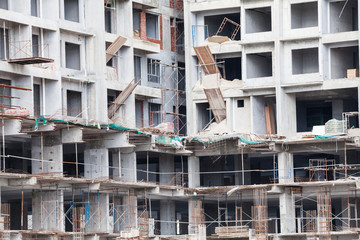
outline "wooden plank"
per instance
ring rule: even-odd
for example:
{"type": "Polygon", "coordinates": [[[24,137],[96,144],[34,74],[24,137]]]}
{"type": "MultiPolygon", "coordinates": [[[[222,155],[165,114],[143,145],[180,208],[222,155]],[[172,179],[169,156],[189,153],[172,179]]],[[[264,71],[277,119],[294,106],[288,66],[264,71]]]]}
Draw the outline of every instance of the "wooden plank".
{"type": "Polygon", "coordinates": [[[226,118],[226,107],[225,102],[223,98],[222,94],[219,88],[213,88],[209,89],[204,89],[205,94],[208,100],[210,108],[211,109],[215,119],[218,124],[226,118]]]}
{"type": "Polygon", "coordinates": [[[108,116],[111,120],[113,118],[117,110],[122,106],[140,82],[140,79],[138,82],[134,83],[132,82],[135,80],[132,80],[126,87],[118,96],[110,106],[108,110],[108,116]]]}
{"type": "Polygon", "coordinates": [[[116,53],[125,43],[127,40],[127,38],[120,36],[118,36],[115,40],[106,50],[106,62],[109,62],[110,60],[116,53]]]}
{"type": "Polygon", "coordinates": [[[199,47],[194,47],[195,52],[202,68],[206,75],[211,74],[219,73],[219,70],[215,62],[215,60],[208,46],[201,46],[199,47]]]}
{"type": "Polygon", "coordinates": [[[273,108],[271,103],[266,103],[265,109],[265,113],[266,125],[267,134],[275,134],[275,120],[273,108]]]}

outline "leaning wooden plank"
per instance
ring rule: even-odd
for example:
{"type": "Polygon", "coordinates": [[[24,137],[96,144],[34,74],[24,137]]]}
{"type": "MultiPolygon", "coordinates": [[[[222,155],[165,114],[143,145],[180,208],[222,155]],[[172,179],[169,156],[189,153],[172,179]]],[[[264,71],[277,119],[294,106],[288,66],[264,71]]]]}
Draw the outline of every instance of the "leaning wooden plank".
{"type": "Polygon", "coordinates": [[[265,109],[265,113],[266,125],[267,134],[275,134],[275,119],[273,109],[271,103],[266,103],[265,109]]]}
{"type": "Polygon", "coordinates": [[[118,96],[114,101],[109,107],[108,111],[108,115],[109,119],[112,119],[117,111],[122,106],[140,82],[140,79],[138,82],[134,83],[132,82],[135,80],[132,80],[126,87],[118,96]]]}
{"type": "Polygon", "coordinates": [[[211,74],[219,73],[219,70],[215,62],[215,60],[208,46],[201,46],[199,47],[194,47],[195,52],[202,68],[206,75],[211,74]]]}
{"type": "Polygon", "coordinates": [[[110,60],[116,53],[125,43],[127,40],[127,38],[120,36],[118,36],[115,40],[106,50],[106,62],[110,61],[110,60]]]}
{"type": "Polygon", "coordinates": [[[213,88],[211,89],[204,89],[205,94],[208,100],[210,108],[211,109],[215,119],[217,123],[219,123],[226,118],[226,107],[225,102],[223,98],[222,94],[219,88],[213,88]]]}

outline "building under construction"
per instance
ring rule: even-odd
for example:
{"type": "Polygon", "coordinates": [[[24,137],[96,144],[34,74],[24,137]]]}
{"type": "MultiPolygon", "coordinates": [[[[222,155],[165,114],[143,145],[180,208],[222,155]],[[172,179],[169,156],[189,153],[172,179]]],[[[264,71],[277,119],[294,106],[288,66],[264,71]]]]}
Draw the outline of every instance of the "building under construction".
{"type": "Polygon", "coordinates": [[[0,0],[0,240],[69,240],[186,239],[194,240],[217,239],[298,239],[311,240],[360,239],[360,213],[358,196],[360,191],[359,68],[359,4],[357,0],[78,0],[0,0]]]}

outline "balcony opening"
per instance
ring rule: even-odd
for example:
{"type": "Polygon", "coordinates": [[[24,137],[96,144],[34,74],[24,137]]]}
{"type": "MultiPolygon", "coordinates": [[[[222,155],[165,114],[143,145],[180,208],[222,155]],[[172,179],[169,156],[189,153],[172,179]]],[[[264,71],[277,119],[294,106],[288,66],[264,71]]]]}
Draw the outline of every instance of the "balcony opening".
{"type": "Polygon", "coordinates": [[[67,42],[65,44],[65,52],[66,68],[74,69],[77,70],[81,70],[80,57],[80,45],[67,42]]]}
{"type": "Polygon", "coordinates": [[[319,72],[318,52],[318,48],[311,48],[307,49],[300,49],[292,50],[292,73],[295,74],[300,74],[315,73],[319,72]]]}
{"type": "Polygon", "coordinates": [[[159,83],[160,83],[160,65],[158,60],[152,59],[148,59],[148,78],[148,82],[159,83]]]}
{"type": "Polygon", "coordinates": [[[211,123],[215,121],[210,108],[209,103],[205,102],[207,103],[198,103],[196,104],[197,118],[197,130],[200,131],[205,130],[211,123]]]}
{"type": "Polygon", "coordinates": [[[79,0],[64,0],[64,10],[65,20],[76,22],[79,22],[79,0]]]}
{"type": "Polygon", "coordinates": [[[82,98],[82,93],[77,91],[75,91],[67,90],[67,116],[82,118],[82,101],[81,96],[82,98]]]}
{"type": "Polygon", "coordinates": [[[291,4],[291,27],[292,29],[305,28],[318,26],[318,6],[317,2],[306,2],[308,3],[291,4]]]}
{"type": "Polygon", "coordinates": [[[160,34],[159,27],[160,29],[159,22],[159,16],[157,15],[146,13],[146,35],[148,38],[155,39],[160,39],[160,34]]]}
{"type": "MultiPolygon", "coordinates": [[[[116,53],[115,55],[111,55],[113,56],[107,61],[106,66],[115,68],[116,70],[117,66],[117,61],[118,59],[116,53]]],[[[106,45],[106,48],[107,50],[112,43],[110,42],[106,42],[105,47],[106,45]]]]}
{"type": "Polygon", "coordinates": [[[186,136],[187,131],[186,126],[186,106],[180,106],[179,109],[179,114],[182,114],[179,117],[179,134],[185,136],[186,136]]]}
{"type": "Polygon", "coordinates": [[[31,0],[31,16],[38,17],[39,13],[39,9],[38,0],[31,0]]]}
{"type": "Polygon", "coordinates": [[[69,143],[71,144],[63,144],[63,159],[67,159],[66,160],[63,164],[63,168],[64,176],[67,177],[75,177],[77,178],[84,177],[84,156],[85,144],[73,143],[69,143]]]}
{"type": "Polygon", "coordinates": [[[137,82],[142,78],[141,75],[141,68],[142,70],[141,66],[142,58],[139,56],[134,56],[134,74],[135,82],[137,82]]]}
{"type": "Polygon", "coordinates": [[[145,152],[136,152],[136,161],[137,167],[136,165],[137,173],[137,181],[146,182],[148,181],[154,183],[159,183],[160,179],[159,173],[158,175],[159,170],[159,154],[157,153],[149,152],[148,159],[147,161],[147,153],[145,152]],[[149,172],[147,175],[147,167],[149,172]]]}
{"type": "Polygon", "coordinates": [[[34,109],[34,115],[35,117],[39,117],[41,113],[41,88],[40,84],[33,84],[33,93],[34,109]]]}
{"type": "Polygon", "coordinates": [[[8,10],[8,0],[0,0],[0,9],[3,9],[8,10]]]}
{"type": "MultiPolygon", "coordinates": [[[[234,160],[234,156],[230,155],[226,155],[222,156],[218,156],[200,157],[200,172],[204,173],[207,172],[222,171],[227,172],[234,171],[235,167],[234,160]]],[[[230,186],[235,185],[235,173],[223,173],[219,174],[200,174],[200,184],[202,187],[223,186],[230,186]]]]}
{"type": "Polygon", "coordinates": [[[136,127],[139,128],[144,128],[145,124],[144,123],[144,101],[135,99],[135,107],[136,123],[136,127]]]}
{"type": "Polygon", "coordinates": [[[116,14],[114,14],[115,12],[115,5],[113,1],[105,1],[104,6],[105,25],[105,31],[109,33],[114,33],[115,29],[114,30],[115,26],[114,23],[116,23],[116,14]]]}
{"type": "Polygon", "coordinates": [[[4,28],[0,28],[0,59],[6,59],[8,58],[9,46],[9,32],[6,28],[4,32],[4,28]]]}
{"type": "Polygon", "coordinates": [[[216,35],[221,36],[225,36],[231,39],[234,37],[233,40],[240,40],[240,32],[238,28],[237,30],[237,25],[230,22],[227,22],[223,27],[223,29],[220,29],[221,26],[225,18],[226,18],[238,24],[240,24],[240,13],[236,13],[232,14],[227,14],[211,16],[205,16],[204,19],[205,23],[208,27],[208,35],[210,36],[214,36],[216,35]]]}
{"type": "MultiPolygon", "coordinates": [[[[314,126],[324,126],[329,120],[334,119],[341,121],[343,120],[343,113],[350,112],[358,112],[358,100],[357,89],[353,88],[346,89],[327,91],[321,91],[301,93],[296,96],[296,110],[297,132],[311,132],[314,126]]],[[[349,120],[349,128],[358,128],[359,124],[357,118],[349,120]]],[[[339,131],[343,131],[342,127],[339,131]]]]}
{"type": "Polygon", "coordinates": [[[252,78],[271,77],[272,75],[272,53],[270,52],[262,52],[264,53],[259,53],[247,54],[247,78],[251,79],[252,78]]]}
{"type": "Polygon", "coordinates": [[[31,141],[32,140],[23,138],[23,139],[18,140],[17,141],[15,137],[14,139],[5,139],[7,140],[5,144],[7,154],[10,156],[6,158],[5,163],[5,169],[3,169],[3,163],[2,161],[1,166],[3,170],[3,172],[14,173],[27,174],[32,173],[32,162],[25,158],[31,158],[31,141]]]}
{"type": "Polygon", "coordinates": [[[253,115],[253,121],[252,119],[253,125],[253,132],[256,134],[276,134],[277,132],[276,106],[276,98],[272,96],[254,96],[252,99],[251,103],[253,111],[252,113],[253,115]]]}
{"type": "Polygon", "coordinates": [[[344,1],[341,1],[329,2],[330,11],[330,15],[329,19],[330,23],[330,33],[334,33],[352,31],[357,31],[358,29],[358,1],[356,0],[348,0],[344,1]]]}
{"type": "Polygon", "coordinates": [[[40,54],[40,48],[39,35],[33,34],[32,37],[32,53],[33,57],[41,57],[40,54]]]}
{"type": "MultiPolygon", "coordinates": [[[[120,95],[121,91],[111,90],[113,89],[108,89],[107,92],[107,103],[109,115],[110,113],[109,111],[112,105],[114,105],[114,103],[117,97],[120,95]]],[[[115,114],[114,112],[115,116],[117,114],[117,110],[115,114]]]]}
{"type": "MultiPolygon", "coordinates": [[[[8,97],[3,97],[2,100],[3,102],[0,103],[0,111],[5,111],[5,108],[9,108],[12,107],[12,103],[11,98],[12,96],[11,91],[12,93],[11,88],[7,87],[0,87],[0,95],[3,95],[8,97]]],[[[11,86],[11,81],[9,80],[0,79],[0,84],[7,85],[11,86]]]]}
{"type": "Polygon", "coordinates": [[[217,58],[217,60],[219,68],[221,75],[224,79],[232,81],[232,80],[236,79],[241,80],[242,78],[242,74],[241,57],[235,57],[233,58],[217,58]]]}
{"type": "Polygon", "coordinates": [[[246,9],[245,13],[246,23],[246,33],[250,33],[265,32],[272,31],[272,25],[271,20],[272,22],[271,13],[271,7],[262,7],[264,8],[260,8],[246,9]]]}
{"type": "MultiPolygon", "coordinates": [[[[339,164],[339,159],[340,161],[339,155],[334,155],[330,154],[320,153],[309,154],[304,152],[305,153],[300,153],[294,154],[294,179],[296,182],[323,181],[329,181],[334,180],[339,178],[339,176],[334,175],[334,171],[326,166],[328,165],[339,164]],[[309,169],[310,166],[315,167],[317,171],[313,171],[309,169]]],[[[339,154],[341,152],[339,149],[339,154]]]]}
{"type": "Polygon", "coordinates": [[[331,78],[334,79],[343,78],[350,77],[348,78],[358,77],[359,61],[359,50],[358,46],[348,46],[350,47],[331,48],[330,50],[331,62],[331,78]],[[347,74],[349,69],[350,70],[355,71],[355,74],[351,76],[347,74]]]}
{"type": "Polygon", "coordinates": [[[158,126],[161,122],[161,104],[153,103],[149,103],[149,113],[150,127],[154,127],[158,126]]]}
{"type": "Polygon", "coordinates": [[[140,38],[140,17],[141,11],[137,9],[133,9],[133,33],[134,37],[139,38],[140,38]]]}

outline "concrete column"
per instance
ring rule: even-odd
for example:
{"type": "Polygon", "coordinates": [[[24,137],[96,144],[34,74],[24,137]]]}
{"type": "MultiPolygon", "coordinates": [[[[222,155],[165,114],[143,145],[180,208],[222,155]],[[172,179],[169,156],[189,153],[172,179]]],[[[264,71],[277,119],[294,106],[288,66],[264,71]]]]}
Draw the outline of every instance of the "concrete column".
{"type": "Polygon", "coordinates": [[[90,218],[89,225],[86,226],[86,232],[109,232],[111,228],[110,224],[109,211],[109,194],[105,193],[92,193],[91,192],[89,201],[90,203],[90,218]]]}
{"type": "Polygon", "coordinates": [[[289,183],[293,183],[294,181],[294,172],[293,165],[294,167],[293,158],[293,154],[288,152],[280,152],[282,153],[278,153],[278,171],[279,183],[284,184],[289,183]]]}
{"type": "Polygon", "coordinates": [[[49,231],[60,232],[65,231],[65,227],[63,201],[63,190],[42,190],[44,191],[37,190],[33,190],[32,207],[32,229],[36,231],[49,231]]]}
{"type": "Polygon", "coordinates": [[[201,186],[200,185],[200,160],[199,158],[194,156],[190,156],[189,158],[188,156],[188,182],[189,188],[193,188],[201,186]]]}
{"type": "Polygon", "coordinates": [[[175,174],[167,174],[169,173],[173,173],[174,171],[174,155],[166,154],[160,154],[159,157],[159,164],[160,180],[160,184],[168,185],[169,184],[173,184],[175,183],[171,183],[175,174]]]}
{"type": "Polygon", "coordinates": [[[281,233],[283,234],[292,233],[296,233],[296,229],[295,208],[295,202],[293,197],[289,189],[285,189],[284,193],[280,194],[279,198],[280,206],[280,217],[281,233]]]}
{"type": "Polygon", "coordinates": [[[88,144],[84,152],[84,164],[85,178],[93,179],[98,178],[108,177],[109,176],[109,172],[108,149],[100,146],[96,146],[92,144],[88,144]]]}
{"type": "Polygon", "coordinates": [[[165,200],[161,200],[160,203],[160,221],[161,219],[160,225],[161,235],[176,235],[176,226],[175,222],[176,218],[175,213],[175,201],[165,200]]]}
{"type": "Polygon", "coordinates": [[[280,109],[282,111],[277,111],[277,116],[276,114],[277,120],[277,134],[283,136],[287,136],[285,137],[291,138],[295,136],[297,131],[296,106],[296,95],[294,94],[287,94],[284,89],[283,89],[279,86],[276,90],[276,105],[277,103],[276,109],[280,109]]]}
{"type": "Polygon", "coordinates": [[[37,159],[36,161],[32,161],[32,174],[43,173],[52,173],[50,172],[56,173],[59,175],[63,175],[63,150],[61,141],[60,132],[56,132],[51,134],[43,135],[43,140],[41,140],[41,137],[32,137],[32,158],[37,159]],[[41,157],[43,152],[43,158],[41,157]],[[42,162],[41,160],[45,160],[42,162]]]}
{"type": "Polygon", "coordinates": [[[136,160],[136,153],[133,151],[129,152],[121,152],[121,168],[122,180],[130,182],[136,182],[137,180],[136,160]]]}
{"type": "Polygon", "coordinates": [[[127,196],[123,197],[123,210],[127,213],[126,220],[126,221],[121,222],[120,230],[121,228],[121,230],[129,232],[134,229],[138,227],[137,218],[138,214],[137,209],[137,196],[133,193],[130,190],[130,194],[127,196]]]}

